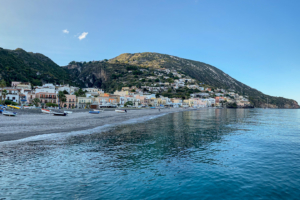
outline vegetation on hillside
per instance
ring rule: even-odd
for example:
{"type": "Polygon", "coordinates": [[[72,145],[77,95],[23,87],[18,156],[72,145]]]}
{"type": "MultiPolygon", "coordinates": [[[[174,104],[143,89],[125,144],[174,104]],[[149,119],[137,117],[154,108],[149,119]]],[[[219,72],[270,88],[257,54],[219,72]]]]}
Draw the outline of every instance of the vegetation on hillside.
{"type": "Polygon", "coordinates": [[[200,82],[214,87],[226,89],[231,89],[236,92],[242,95],[247,95],[252,103],[257,107],[264,107],[267,103],[267,99],[269,99],[269,103],[277,106],[281,108],[296,107],[298,106],[297,102],[293,100],[280,97],[274,97],[266,95],[261,92],[242,83],[234,79],[227,74],[215,67],[205,63],[181,58],[164,54],[145,52],[147,53],[140,53],[130,54],[128,53],[122,54],[108,61],[111,63],[124,63],[136,66],[153,69],[164,68],[171,69],[175,69],[199,81],[200,82]]]}
{"type": "MultiPolygon", "coordinates": [[[[77,62],[73,61],[67,66],[64,67],[69,70],[70,76],[75,80],[77,85],[81,87],[98,87],[103,89],[107,92],[113,93],[114,91],[123,89],[121,87],[127,87],[136,86],[137,88],[141,88],[141,86],[158,87],[160,82],[165,83],[173,83],[175,79],[179,79],[171,74],[163,74],[171,78],[165,79],[162,77],[154,79],[147,79],[151,76],[155,76],[156,69],[147,68],[143,68],[138,66],[134,66],[124,63],[111,63],[103,61],[97,61],[85,63],[77,62]]],[[[170,98],[174,97],[185,98],[189,98],[190,93],[201,92],[198,90],[194,90],[186,88],[183,88],[175,90],[171,88],[167,91],[158,93],[170,98]]]]}
{"type": "Polygon", "coordinates": [[[70,82],[69,76],[66,70],[62,68],[55,63],[47,57],[41,54],[37,53],[27,52],[19,48],[15,50],[9,50],[0,48],[0,79],[4,79],[6,81],[7,85],[14,81],[29,82],[33,85],[42,85],[42,83],[66,83],[70,82]]]}
{"type": "MultiPolygon", "coordinates": [[[[135,86],[140,88],[142,86],[152,86],[161,82],[173,83],[178,78],[170,73],[168,79],[157,78],[155,79],[149,79],[146,77],[154,76],[157,69],[163,68],[176,70],[185,76],[193,78],[202,86],[209,86],[215,88],[231,89],[239,94],[249,96],[249,100],[257,107],[265,107],[268,98],[268,103],[281,108],[296,108],[298,105],[296,101],[280,97],[275,97],[269,96],[234,79],[217,68],[202,62],[198,62],[164,54],[152,53],[123,54],[110,60],[83,62],[77,62],[73,61],[64,67],[60,67],[47,57],[38,53],[27,52],[21,49],[11,50],[0,48],[0,79],[5,81],[7,86],[13,81],[29,82],[33,85],[42,85],[42,83],[52,83],[57,84],[68,83],[75,86],[84,87],[98,87],[107,92],[113,92],[120,89],[125,86],[135,86]]],[[[169,97],[189,98],[189,94],[199,91],[186,88],[182,88],[175,90],[171,87],[169,91],[159,91],[157,95],[163,95],[169,97]]]]}

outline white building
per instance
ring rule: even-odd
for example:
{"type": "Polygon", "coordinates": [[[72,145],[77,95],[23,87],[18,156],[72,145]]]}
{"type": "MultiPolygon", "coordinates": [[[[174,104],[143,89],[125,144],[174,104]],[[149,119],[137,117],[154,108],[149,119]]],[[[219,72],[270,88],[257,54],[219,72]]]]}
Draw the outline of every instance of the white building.
{"type": "Polygon", "coordinates": [[[48,84],[50,83],[46,84],[42,85],[44,86],[39,86],[35,87],[35,93],[42,93],[40,92],[45,93],[56,93],[55,88],[56,87],[52,84],[48,84]]]}

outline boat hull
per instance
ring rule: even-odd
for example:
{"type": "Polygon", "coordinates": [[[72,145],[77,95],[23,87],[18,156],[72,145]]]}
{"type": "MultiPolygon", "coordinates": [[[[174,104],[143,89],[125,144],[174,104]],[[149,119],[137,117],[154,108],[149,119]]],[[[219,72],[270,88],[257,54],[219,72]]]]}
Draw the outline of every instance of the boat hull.
{"type": "Polygon", "coordinates": [[[2,114],[5,116],[16,116],[17,113],[7,111],[3,111],[2,114]]]}
{"type": "Polygon", "coordinates": [[[49,114],[51,114],[51,110],[45,109],[41,109],[42,113],[49,114]]]}
{"type": "Polygon", "coordinates": [[[90,114],[99,114],[101,112],[99,111],[89,111],[90,114]]]}
{"type": "Polygon", "coordinates": [[[54,113],[51,113],[55,116],[67,116],[67,113],[66,113],[52,112],[54,113]]]}
{"type": "Polygon", "coordinates": [[[125,113],[127,111],[123,110],[115,110],[115,112],[120,113],[125,113]]]}

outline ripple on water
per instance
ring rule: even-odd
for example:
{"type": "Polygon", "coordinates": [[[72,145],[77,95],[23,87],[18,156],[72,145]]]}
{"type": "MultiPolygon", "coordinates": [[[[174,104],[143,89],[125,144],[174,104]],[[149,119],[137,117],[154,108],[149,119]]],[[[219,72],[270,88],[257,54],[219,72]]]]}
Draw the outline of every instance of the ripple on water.
{"type": "Polygon", "coordinates": [[[119,126],[73,133],[63,137],[56,137],[55,140],[41,137],[28,141],[7,144],[0,147],[0,196],[5,198],[18,199],[46,199],[50,198],[65,199],[162,199],[204,198],[209,199],[243,199],[247,198],[297,199],[300,195],[300,171],[299,128],[300,116],[299,111],[291,110],[265,110],[261,109],[245,110],[203,109],[203,110],[175,113],[159,117],[143,123],[139,121],[130,121],[119,126]]]}

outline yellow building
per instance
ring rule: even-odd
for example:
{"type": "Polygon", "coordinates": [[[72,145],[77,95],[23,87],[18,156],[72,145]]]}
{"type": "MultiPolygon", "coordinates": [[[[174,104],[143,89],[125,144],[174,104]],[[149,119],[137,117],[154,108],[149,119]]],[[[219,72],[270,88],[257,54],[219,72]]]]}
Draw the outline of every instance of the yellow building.
{"type": "Polygon", "coordinates": [[[85,108],[87,105],[91,105],[93,102],[93,98],[89,97],[77,97],[77,104],[78,108],[85,108]]]}
{"type": "Polygon", "coordinates": [[[115,90],[114,95],[118,95],[124,97],[125,95],[129,95],[129,92],[127,91],[116,91],[115,90]]]}

